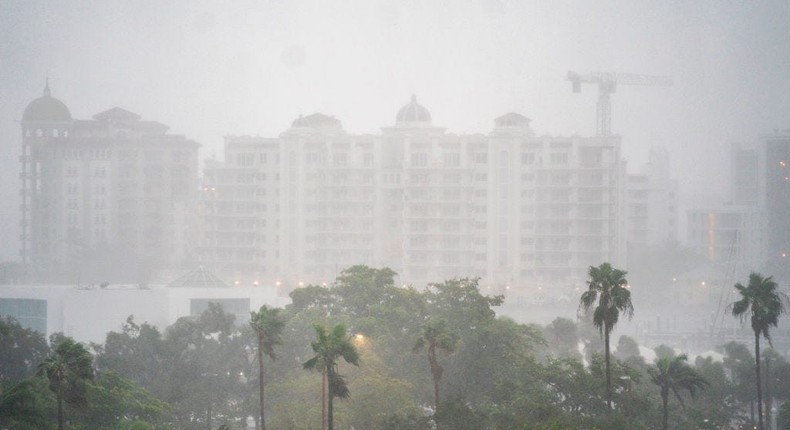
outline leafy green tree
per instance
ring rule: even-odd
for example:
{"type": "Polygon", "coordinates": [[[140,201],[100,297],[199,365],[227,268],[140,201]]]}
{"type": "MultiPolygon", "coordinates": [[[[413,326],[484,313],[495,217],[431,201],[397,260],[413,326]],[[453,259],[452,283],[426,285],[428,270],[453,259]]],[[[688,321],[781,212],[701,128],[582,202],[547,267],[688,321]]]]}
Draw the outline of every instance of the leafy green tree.
{"type": "Polygon", "coordinates": [[[777,420],[777,430],[790,430],[790,402],[785,402],[779,409],[777,420]]]}
{"type": "Polygon", "coordinates": [[[741,299],[731,304],[732,315],[743,320],[749,316],[754,333],[755,345],[755,367],[756,375],[758,428],[763,429],[763,417],[761,380],[760,337],[765,337],[771,344],[770,327],[778,327],[778,317],[785,312],[785,301],[778,289],[778,284],[770,277],[764,277],[759,273],[751,272],[747,287],[738,282],[734,288],[741,294],[741,299]]]}
{"type": "Polygon", "coordinates": [[[270,308],[266,305],[262,305],[258,312],[251,312],[251,316],[250,325],[255,333],[257,341],[257,352],[259,380],[259,397],[260,407],[259,416],[260,428],[265,430],[264,407],[264,354],[275,360],[276,356],[274,351],[274,347],[282,343],[282,332],[286,322],[279,316],[280,309],[274,308],[270,308]]]}
{"type": "Polygon", "coordinates": [[[48,412],[52,409],[54,402],[53,396],[46,386],[47,382],[43,378],[31,377],[10,386],[0,392],[0,428],[7,430],[46,428],[52,428],[52,421],[48,412]]]}
{"type": "Polygon", "coordinates": [[[139,324],[134,321],[134,316],[130,315],[122,326],[120,332],[110,332],[106,335],[104,345],[93,345],[96,355],[96,363],[99,371],[112,371],[123,377],[133,380],[138,384],[150,390],[162,376],[164,359],[166,348],[162,335],[157,327],[146,322],[139,324]]]}
{"type": "Polygon", "coordinates": [[[347,398],[350,394],[348,387],[343,376],[338,373],[337,368],[338,360],[341,358],[348,363],[357,366],[359,365],[359,353],[347,335],[345,325],[337,324],[330,333],[324,325],[313,324],[317,339],[311,343],[311,348],[316,355],[303,363],[303,369],[308,370],[319,371],[322,375],[322,429],[327,430],[333,430],[333,401],[334,397],[347,398]]]}
{"type": "Polygon", "coordinates": [[[16,383],[35,374],[39,363],[49,354],[49,347],[44,336],[36,331],[22,327],[17,321],[10,318],[0,317],[0,322],[6,330],[4,334],[0,333],[0,389],[3,384],[16,383]]]}
{"type": "Polygon", "coordinates": [[[668,404],[670,393],[673,393],[684,409],[685,405],[679,391],[687,390],[693,398],[697,390],[705,389],[709,383],[687,363],[688,357],[684,354],[674,357],[660,357],[656,358],[654,365],[647,369],[653,383],[659,386],[663,410],[662,429],[667,430],[668,426],[668,404]]]}
{"type": "Polygon", "coordinates": [[[395,293],[396,287],[394,283],[394,277],[398,274],[389,268],[377,269],[362,265],[356,265],[342,270],[335,282],[334,291],[340,298],[344,311],[355,316],[369,315],[374,307],[386,302],[395,293]]]}
{"type": "Polygon", "coordinates": [[[144,423],[150,426],[161,424],[167,404],[156,398],[149,392],[131,380],[123,377],[113,372],[107,372],[99,375],[94,381],[87,383],[87,394],[90,400],[89,406],[71,421],[76,423],[75,428],[89,430],[112,430],[134,425],[136,423],[144,423]]]}
{"type": "Polygon", "coordinates": [[[239,325],[235,325],[235,316],[224,311],[221,306],[211,303],[206,310],[197,317],[187,317],[179,319],[165,331],[161,361],[162,370],[151,388],[152,393],[171,406],[166,412],[166,420],[172,427],[186,430],[201,429],[215,425],[214,420],[219,417],[225,420],[241,421],[258,410],[244,401],[252,395],[242,375],[251,374],[250,357],[252,338],[244,336],[239,325]]]}
{"type": "Polygon", "coordinates": [[[699,410],[700,428],[720,429],[725,428],[734,420],[737,415],[738,406],[733,394],[734,385],[728,377],[727,372],[723,363],[710,357],[704,357],[698,356],[695,361],[695,369],[709,384],[704,391],[700,392],[695,402],[695,407],[699,410]]]}
{"type": "Polygon", "coordinates": [[[57,401],[57,409],[58,429],[63,430],[65,425],[64,402],[73,405],[81,407],[87,406],[86,387],[85,382],[93,379],[92,356],[83,345],[67,337],[60,342],[52,353],[40,363],[38,374],[46,377],[50,384],[50,388],[55,394],[57,401]]]}
{"type": "Polygon", "coordinates": [[[549,350],[552,354],[554,358],[581,358],[578,348],[579,337],[577,327],[575,322],[567,318],[558,317],[551,322],[544,330],[549,350]]]}
{"type": "Polygon", "coordinates": [[[437,350],[449,355],[455,351],[457,347],[459,339],[458,335],[449,329],[446,321],[442,319],[434,319],[428,321],[423,327],[423,331],[421,336],[416,341],[413,348],[414,353],[417,353],[427,346],[427,351],[434,388],[434,407],[437,412],[440,400],[440,384],[444,370],[438,361],[437,354],[437,350]]]}
{"type": "Polygon", "coordinates": [[[580,299],[579,310],[589,311],[597,302],[593,312],[593,325],[598,328],[604,339],[606,371],[606,389],[607,407],[611,410],[612,401],[611,380],[611,370],[610,335],[618,321],[621,312],[630,318],[633,314],[633,306],[630,291],[627,287],[628,283],[625,277],[627,272],[613,267],[608,263],[603,263],[598,267],[590,266],[588,273],[589,279],[588,290],[583,293],[580,299]]]}
{"type": "Polygon", "coordinates": [[[638,343],[630,336],[623,335],[619,337],[618,342],[617,349],[615,355],[619,358],[624,360],[629,358],[641,356],[638,343]]]}

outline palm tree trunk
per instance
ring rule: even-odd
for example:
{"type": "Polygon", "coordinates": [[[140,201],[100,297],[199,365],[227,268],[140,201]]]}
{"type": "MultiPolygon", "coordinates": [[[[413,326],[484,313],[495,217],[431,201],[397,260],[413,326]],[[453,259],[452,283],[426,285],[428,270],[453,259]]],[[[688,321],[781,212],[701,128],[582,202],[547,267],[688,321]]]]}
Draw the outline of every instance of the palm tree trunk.
{"type": "Polygon", "coordinates": [[[264,374],[263,353],[262,348],[263,342],[263,338],[259,335],[258,342],[258,349],[259,375],[259,397],[260,414],[259,418],[260,424],[260,429],[265,430],[264,411],[264,374]]]}
{"type": "Polygon", "coordinates": [[[322,422],[321,426],[322,430],[328,430],[327,412],[328,384],[327,378],[328,380],[328,375],[326,369],[322,373],[322,422]]]}
{"type": "Polygon", "coordinates": [[[58,381],[57,388],[57,406],[58,430],[64,430],[65,426],[63,398],[63,393],[62,384],[58,381]]]}
{"type": "Polygon", "coordinates": [[[759,430],[764,430],[763,421],[762,393],[761,386],[760,357],[760,336],[759,332],[755,331],[755,346],[756,368],[757,397],[757,405],[758,427],[759,430]]]}
{"type": "Polygon", "coordinates": [[[662,430],[668,430],[668,400],[669,396],[668,387],[661,386],[661,393],[663,409],[662,430]]]}
{"type": "Polygon", "coordinates": [[[330,392],[328,396],[327,403],[327,422],[328,420],[327,430],[333,430],[333,399],[334,397],[332,393],[330,392]]]}
{"type": "Polygon", "coordinates": [[[609,328],[606,326],[604,330],[605,334],[605,362],[606,384],[606,393],[608,412],[610,412],[612,408],[611,384],[610,361],[610,343],[609,328]]]}
{"type": "Polygon", "coordinates": [[[440,400],[440,382],[442,370],[437,360],[436,355],[436,343],[433,341],[429,341],[428,356],[431,368],[432,377],[434,385],[434,412],[438,411],[438,407],[440,400]]]}

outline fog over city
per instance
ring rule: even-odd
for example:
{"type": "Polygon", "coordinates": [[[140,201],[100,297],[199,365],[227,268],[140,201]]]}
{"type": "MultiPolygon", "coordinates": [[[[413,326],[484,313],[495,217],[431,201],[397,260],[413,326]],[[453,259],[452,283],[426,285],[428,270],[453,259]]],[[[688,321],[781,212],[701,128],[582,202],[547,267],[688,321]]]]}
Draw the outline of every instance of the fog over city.
{"type": "MultiPolygon", "coordinates": [[[[215,2],[71,2],[4,1],[0,18],[0,97],[0,134],[4,143],[2,202],[17,199],[16,170],[21,113],[28,102],[39,95],[48,76],[54,96],[67,103],[75,118],[85,118],[115,105],[158,121],[201,143],[201,158],[222,154],[222,137],[227,134],[278,135],[301,113],[322,112],[340,119],[350,133],[374,132],[391,122],[395,112],[414,93],[433,115],[434,123],[454,133],[486,133],[492,128],[492,118],[514,110],[532,119],[537,135],[593,135],[597,89],[591,85],[575,95],[565,77],[570,69],[584,74],[598,71],[672,76],[673,87],[621,87],[613,97],[612,130],[623,136],[623,154],[632,169],[644,162],[650,146],[664,146],[670,151],[673,171],[685,200],[723,195],[728,164],[725,150],[731,142],[753,142],[759,134],[787,127],[790,56],[787,2],[576,2],[463,1],[450,5],[440,2],[235,2],[228,5],[215,2]]],[[[18,218],[16,203],[3,204],[0,255],[9,260],[17,256],[14,220],[18,218]]]]}
{"type": "MultiPolygon", "coordinates": [[[[34,357],[55,356],[71,337],[89,347],[98,384],[111,371],[138,384],[155,413],[121,412],[158,428],[263,428],[264,409],[276,429],[332,428],[332,399],[351,393],[351,402],[338,402],[338,428],[427,429],[474,429],[645,428],[777,428],[790,420],[790,380],[770,378],[754,392],[754,359],[790,376],[790,317],[780,314],[757,351],[748,309],[733,304],[757,290],[732,288],[760,284],[787,308],[790,283],[790,2],[692,1],[231,1],[0,1],[0,346],[21,329],[55,337],[30,347],[34,357]],[[699,377],[690,390],[710,389],[689,411],[661,400],[659,373],[685,352],[699,377]],[[355,343],[342,368],[350,383],[308,349],[315,336],[355,343]],[[272,404],[263,406],[263,357],[265,330],[283,330],[282,359],[270,369],[272,404]],[[593,312],[609,285],[622,300],[613,323],[595,320],[593,312]],[[128,352],[157,349],[158,368],[135,374],[148,358],[128,352]],[[367,380],[367,363],[392,380],[367,380]],[[311,393],[318,377],[321,373],[328,392],[311,393]],[[393,392],[390,404],[374,393],[393,392]],[[510,387],[526,373],[535,378],[510,387]]],[[[0,412],[6,391],[36,374],[30,360],[16,367],[0,367],[0,412]]],[[[0,417],[0,430],[63,424],[63,411],[45,417],[0,417]]],[[[81,428],[121,428],[119,422],[66,408],[81,428]]]]}

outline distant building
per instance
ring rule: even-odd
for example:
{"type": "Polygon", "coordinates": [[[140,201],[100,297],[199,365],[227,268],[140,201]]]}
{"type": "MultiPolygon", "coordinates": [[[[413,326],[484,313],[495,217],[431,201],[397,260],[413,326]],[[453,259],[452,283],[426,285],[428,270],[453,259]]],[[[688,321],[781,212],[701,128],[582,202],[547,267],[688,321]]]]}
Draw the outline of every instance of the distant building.
{"type": "Polygon", "coordinates": [[[585,279],[588,265],[623,261],[625,249],[625,173],[618,137],[568,137],[534,136],[529,119],[512,112],[496,119],[494,129],[487,134],[455,135],[433,125],[429,111],[414,98],[397,112],[394,125],[382,128],[382,134],[346,134],[339,120],[319,113],[299,117],[278,138],[226,137],[224,162],[206,161],[201,201],[202,227],[197,255],[203,265],[240,283],[282,283],[285,287],[331,282],[340,270],[355,264],[390,267],[399,274],[401,283],[418,286],[455,277],[481,277],[485,288],[522,293],[537,292],[543,285],[573,288],[585,279]]]}
{"type": "Polygon", "coordinates": [[[758,144],[746,145],[734,145],[731,151],[731,202],[717,207],[695,209],[689,212],[689,243],[710,261],[731,264],[739,279],[745,279],[749,271],[760,271],[784,283],[790,282],[790,165],[790,129],[761,136],[758,144]]]}
{"type": "Polygon", "coordinates": [[[721,275],[728,281],[748,276],[748,272],[752,270],[759,270],[763,266],[762,253],[763,244],[762,240],[763,232],[761,226],[762,215],[754,208],[749,206],[728,205],[716,207],[694,209],[689,211],[687,224],[688,230],[688,244],[696,253],[703,256],[711,263],[715,263],[720,270],[721,275]]]}
{"type": "Polygon", "coordinates": [[[660,245],[669,242],[674,242],[678,240],[678,183],[670,177],[669,153],[664,149],[653,148],[650,153],[649,160],[640,173],[628,174],[627,179],[627,235],[630,248],[660,245]]]}
{"type": "Polygon", "coordinates": [[[764,179],[765,183],[764,202],[766,243],[766,270],[769,275],[775,276],[786,283],[790,283],[790,129],[761,137],[764,150],[764,179]]]}
{"type": "Polygon", "coordinates": [[[14,318],[24,327],[38,331],[47,336],[58,331],[83,342],[104,342],[106,335],[109,331],[119,331],[130,314],[138,324],[144,322],[157,326],[162,330],[183,317],[193,317],[202,313],[212,302],[220,305],[225,312],[234,314],[236,323],[243,324],[249,319],[250,312],[258,309],[264,304],[275,307],[284,307],[290,300],[278,294],[278,289],[272,286],[251,287],[228,285],[203,268],[196,268],[165,285],[153,285],[142,289],[138,285],[116,284],[97,286],[51,285],[0,285],[0,316],[14,318]]]}
{"type": "Polygon", "coordinates": [[[98,283],[105,281],[130,280],[144,282],[153,275],[155,269],[178,267],[189,258],[188,251],[191,247],[190,229],[194,228],[198,181],[198,144],[182,136],[166,134],[168,127],[158,122],[144,121],[136,114],[116,107],[93,116],[91,120],[74,120],[65,104],[52,96],[48,84],[42,96],[29,103],[22,116],[21,195],[21,258],[35,281],[98,283]]]}

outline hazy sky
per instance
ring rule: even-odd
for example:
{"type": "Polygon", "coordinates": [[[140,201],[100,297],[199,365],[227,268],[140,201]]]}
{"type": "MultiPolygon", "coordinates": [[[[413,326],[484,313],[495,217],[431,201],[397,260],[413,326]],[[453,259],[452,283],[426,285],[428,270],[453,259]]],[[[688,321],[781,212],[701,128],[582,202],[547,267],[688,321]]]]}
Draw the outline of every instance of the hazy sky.
{"type": "Polygon", "coordinates": [[[236,1],[229,4],[201,1],[95,1],[45,2],[0,0],[0,201],[11,202],[0,206],[0,261],[17,258],[19,120],[27,103],[40,95],[48,75],[53,95],[66,103],[75,118],[86,118],[116,105],[171,126],[171,131],[191,137],[203,145],[201,157],[222,156],[222,137],[227,134],[276,135],[288,128],[294,118],[317,111],[336,116],[350,133],[379,132],[379,127],[393,124],[396,112],[413,94],[430,110],[435,125],[445,126],[453,133],[489,132],[494,118],[512,110],[532,118],[536,134],[590,135],[595,132],[596,87],[584,87],[581,94],[573,94],[565,77],[568,70],[624,72],[672,76],[673,88],[621,86],[613,97],[613,130],[623,136],[623,152],[633,172],[645,161],[649,146],[664,146],[671,152],[674,176],[681,181],[684,200],[720,194],[727,177],[727,150],[732,142],[753,142],[761,134],[790,127],[790,2],[662,1],[336,1],[236,1]]]}

